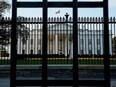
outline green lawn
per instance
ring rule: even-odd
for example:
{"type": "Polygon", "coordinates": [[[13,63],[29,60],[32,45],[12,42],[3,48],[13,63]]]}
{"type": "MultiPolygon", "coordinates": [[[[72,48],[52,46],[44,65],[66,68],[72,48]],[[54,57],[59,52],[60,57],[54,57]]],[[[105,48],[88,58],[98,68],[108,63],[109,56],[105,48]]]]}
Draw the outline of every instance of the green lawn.
{"type": "MultiPolygon", "coordinates": [[[[101,58],[82,58],[84,59],[80,58],[78,60],[79,65],[80,64],[95,64],[96,65],[103,64],[103,58],[99,59],[101,58]]],[[[61,58],[56,58],[58,59],[54,58],[55,59],[51,58],[48,58],[48,64],[72,64],[73,63],[73,59],[61,58]]],[[[35,65],[40,64],[42,64],[42,60],[39,58],[40,59],[36,58],[31,58],[33,59],[18,60],[17,59],[17,64],[20,65],[27,65],[28,64],[33,65],[37,64],[35,65]]],[[[0,65],[9,65],[10,64],[10,60],[0,60],[0,65]]],[[[116,60],[112,59],[110,59],[110,64],[114,65],[115,63],[116,65],[116,60]]]]}

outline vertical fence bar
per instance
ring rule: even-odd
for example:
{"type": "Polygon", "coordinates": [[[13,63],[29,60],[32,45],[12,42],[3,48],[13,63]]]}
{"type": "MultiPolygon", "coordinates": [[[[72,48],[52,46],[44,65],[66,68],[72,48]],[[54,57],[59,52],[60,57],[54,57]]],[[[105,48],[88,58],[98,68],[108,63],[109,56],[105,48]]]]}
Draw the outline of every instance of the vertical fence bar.
{"type": "MultiPolygon", "coordinates": [[[[85,35],[85,55],[87,55],[87,34],[86,23],[85,23],[84,28],[85,32],[84,37],[85,35]]],[[[87,22],[85,21],[87,20],[85,16],[84,21],[87,22]]]]}
{"type": "MultiPolygon", "coordinates": [[[[51,46],[52,50],[51,48],[51,54],[54,55],[54,50],[53,50],[55,46],[54,45],[54,37],[55,33],[53,27],[50,32],[51,32],[52,36],[51,37],[51,44],[52,42],[51,46]]],[[[50,22],[53,22],[53,16],[50,20],[50,22]]],[[[52,23],[51,25],[53,26],[55,24],[52,23]]]]}
{"type": "MultiPolygon", "coordinates": [[[[39,27],[40,23],[39,22],[39,18],[37,16],[37,19],[36,19],[38,23],[36,25],[36,30],[37,28],[36,35],[37,35],[36,38],[36,43],[37,49],[36,47],[37,51],[37,55],[38,53],[40,56],[41,52],[40,54],[40,48],[38,47],[42,45],[40,45],[41,41],[40,34],[39,34],[41,31],[39,27]],[[39,40],[39,41],[38,42],[38,40],[39,40]]],[[[37,60],[38,62],[38,59],[37,60]]]]}
{"type": "MultiPolygon", "coordinates": [[[[98,28],[98,24],[96,23],[96,54],[99,55],[98,49],[99,50],[98,48],[99,42],[98,31],[99,33],[98,28]]],[[[96,18],[96,22],[97,22],[97,16],[96,18]]]]}
{"type": "MultiPolygon", "coordinates": [[[[9,38],[8,41],[9,45],[7,46],[8,48],[7,47],[9,56],[7,57],[9,57],[8,62],[9,65],[10,61],[9,63],[10,57],[11,55],[9,49],[10,51],[10,42],[9,44],[10,40],[9,38]]],[[[10,31],[10,26],[8,26],[8,31],[10,31]]],[[[12,19],[10,18],[8,18],[8,21],[12,19]]],[[[10,25],[10,23],[7,24],[10,25]]],[[[11,33],[10,32],[10,34],[11,34],[11,33]]]]}
{"type": "Polygon", "coordinates": [[[101,33],[102,30],[100,28],[101,25],[100,20],[101,18],[99,16],[98,20],[98,24],[99,22],[98,27],[98,31],[99,31],[98,35],[100,43],[99,47],[100,51],[100,55],[102,55],[101,46],[101,35],[100,37],[101,33]]]}
{"type": "MultiPolygon", "coordinates": [[[[93,52],[94,50],[94,55],[95,55],[95,38],[96,40],[95,35],[95,25],[94,22],[92,28],[93,26],[93,50],[94,48],[93,52]]],[[[95,20],[94,16],[92,19],[93,23],[95,20]]],[[[94,56],[93,56],[93,57],[94,57],[94,56]]]]}
{"type": "Polygon", "coordinates": [[[16,60],[17,56],[16,58],[17,50],[16,51],[17,47],[16,44],[17,46],[16,32],[17,22],[16,24],[17,20],[17,17],[16,19],[17,15],[17,0],[12,0],[12,26],[11,30],[12,28],[11,33],[11,61],[10,66],[11,64],[10,73],[10,87],[15,87],[16,83],[15,85],[16,81],[16,60]]]}
{"type": "Polygon", "coordinates": [[[66,53],[67,53],[66,56],[66,57],[68,61],[68,38],[69,40],[68,35],[68,18],[69,16],[67,12],[65,16],[66,18],[66,31],[65,29],[66,35],[66,41],[67,45],[66,43],[67,47],[66,45],[67,51],[66,53]]]}
{"type": "Polygon", "coordinates": [[[116,54],[116,43],[115,45],[116,41],[116,32],[115,27],[116,29],[115,22],[116,24],[115,19],[115,17],[113,17],[112,20],[113,23],[112,23],[114,35],[113,33],[113,52],[114,56],[113,60],[113,64],[116,64],[116,58],[115,60],[116,54]]]}
{"type": "MultiPolygon", "coordinates": [[[[57,38],[57,42],[56,43],[58,44],[57,55],[59,54],[59,46],[60,48],[59,43],[59,39],[60,33],[59,35],[60,29],[59,31],[60,26],[61,25],[57,26],[56,26],[57,38]]],[[[59,17],[57,17],[57,22],[60,22],[59,17]]]]}
{"type": "Polygon", "coordinates": [[[104,76],[105,80],[105,87],[110,87],[110,60],[109,56],[110,58],[109,53],[109,31],[108,18],[108,0],[104,0],[104,5],[103,12],[104,20],[103,18],[104,22],[104,74],[105,78],[104,76]],[[106,43],[107,43],[107,44],[106,45],[106,43]]]}
{"type": "Polygon", "coordinates": [[[42,56],[43,56],[42,59],[42,80],[43,82],[42,87],[47,87],[47,0],[43,0],[43,38],[42,36],[43,40],[43,41],[42,45],[43,43],[42,52],[43,53],[42,56]]]}
{"type": "Polygon", "coordinates": [[[78,55],[78,49],[77,51],[78,47],[78,43],[77,38],[78,38],[77,33],[78,35],[77,21],[77,9],[78,11],[77,6],[77,0],[73,0],[73,83],[74,81],[73,85],[74,87],[78,87],[78,78],[79,80],[78,75],[78,61],[77,56],[78,58],[77,53],[78,55]],[[75,49],[74,50],[74,48],[75,48],[75,49]]]}
{"type": "MultiPolygon", "coordinates": [[[[36,54],[36,43],[35,45],[36,41],[36,33],[37,29],[36,28],[36,17],[34,17],[34,21],[32,22],[35,22],[34,24],[33,35],[33,41],[34,43],[33,44],[34,52],[32,53],[36,54]]],[[[34,63],[36,61],[35,59],[34,63]]]]}
{"type": "Polygon", "coordinates": [[[41,48],[40,46],[41,51],[41,55],[42,55],[42,51],[44,49],[42,48],[43,44],[42,41],[43,43],[42,34],[43,36],[42,26],[43,24],[41,22],[42,22],[42,18],[40,16],[40,19],[39,19],[41,24],[40,27],[40,35],[41,43],[40,44],[41,48]]]}
{"type": "MultiPolygon", "coordinates": [[[[84,47],[84,26],[83,25],[85,24],[82,23],[82,44],[81,55],[84,55],[85,50],[84,47]]],[[[82,16],[82,22],[84,21],[83,18],[84,19],[82,16]]]]}

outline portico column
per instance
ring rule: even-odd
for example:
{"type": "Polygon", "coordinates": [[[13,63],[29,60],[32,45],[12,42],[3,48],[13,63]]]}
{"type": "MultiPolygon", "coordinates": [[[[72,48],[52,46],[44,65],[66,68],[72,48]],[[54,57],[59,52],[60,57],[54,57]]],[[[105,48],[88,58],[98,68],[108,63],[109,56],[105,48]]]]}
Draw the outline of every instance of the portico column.
{"type": "Polygon", "coordinates": [[[68,53],[67,52],[68,48],[67,44],[68,45],[67,39],[68,41],[67,34],[65,37],[65,55],[66,57],[68,53]]]}
{"type": "Polygon", "coordinates": [[[56,33],[55,37],[56,49],[56,54],[58,54],[58,35],[56,33]]]}
{"type": "Polygon", "coordinates": [[[11,42],[8,46],[8,49],[9,57],[11,60],[10,56],[11,58],[11,42]]]}

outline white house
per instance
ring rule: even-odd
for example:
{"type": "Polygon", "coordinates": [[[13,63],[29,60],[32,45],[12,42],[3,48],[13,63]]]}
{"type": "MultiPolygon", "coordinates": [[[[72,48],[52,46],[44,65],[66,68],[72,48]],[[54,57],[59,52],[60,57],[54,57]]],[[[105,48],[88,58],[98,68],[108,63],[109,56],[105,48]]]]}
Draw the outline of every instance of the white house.
{"type": "MultiPolygon", "coordinates": [[[[65,56],[70,55],[70,57],[72,57],[73,51],[73,37],[72,39],[73,31],[73,27],[72,25],[68,23],[69,24],[65,23],[64,24],[62,23],[58,23],[60,24],[49,25],[48,28],[48,35],[47,39],[48,43],[47,42],[47,47],[48,51],[47,49],[48,54],[64,54],[65,56]]],[[[74,49],[78,49],[78,54],[103,54],[103,30],[99,29],[87,29],[87,28],[85,29],[81,27],[78,27],[78,36],[77,34],[78,38],[78,48],[74,48],[74,49]]],[[[24,53],[27,54],[42,54],[42,32],[43,32],[41,28],[39,29],[32,29],[30,32],[30,38],[28,38],[27,43],[23,45],[22,42],[23,41],[19,38],[18,37],[17,49],[17,53],[20,54],[24,53]]],[[[112,54],[112,33],[110,32],[109,34],[110,54],[112,54]]],[[[10,49],[9,52],[10,54],[10,49]]]]}

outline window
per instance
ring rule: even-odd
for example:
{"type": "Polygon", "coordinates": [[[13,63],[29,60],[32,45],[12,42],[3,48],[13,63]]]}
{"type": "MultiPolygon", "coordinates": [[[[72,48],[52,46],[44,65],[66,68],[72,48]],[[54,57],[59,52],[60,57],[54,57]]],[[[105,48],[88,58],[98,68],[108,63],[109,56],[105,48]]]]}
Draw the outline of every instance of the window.
{"type": "Polygon", "coordinates": [[[69,38],[70,43],[71,42],[71,38],[69,38]]]}
{"type": "Polygon", "coordinates": [[[83,44],[83,39],[80,39],[80,44],[83,44]]]}
{"type": "Polygon", "coordinates": [[[62,39],[60,39],[60,48],[62,51],[62,39]]]}
{"type": "Polygon", "coordinates": [[[88,39],[88,44],[92,44],[92,39],[88,39]]]}
{"type": "Polygon", "coordinates": [[[49,45],[52,45],[53,44],[53,40],[51,38],[49,41],[49,45]]]}
{"type": "Polygon", "coordinates": [[[54,40],[50,39],[49,46],[49,54],[53,54],[53,41],[54,40]]]}
{"type": "Polygon", "coordinates": [[[31,39],[31,45],[33,45],[33,39],[31,39]]]}
{"type": "Polygon", "coordinates": [[[38,44],[41,45],[41,39],[38,39],[38,44]]]}
{"type": "Polygon", "coordinates": [[[97,50],[97,54],[100,54],[101,53],[99,49],[97,50]]]}
{"type": "Polygon", "coordinates": [[[22,54],[25,54],[25,50],[22,50],[22,54]]]}
{"type": "Polygon", "coordinates": [[[83,50],[82,48],[80,54],[83,54],[84,53],[83,50]]]}
{"type": "Polygon", "coordinates": [[[97,39],[97,45],[100,45],[100,39],[97,39]]]}
{"type": "Polygon", "coordinates": [[[89,50],[89,54],[92,54],[92,50],[90,48],[89,50]]]}
{"type": "Polygon", "coordinates": [[[30,53],[33,54],[33,50],[30,50],[30,53]]]}

